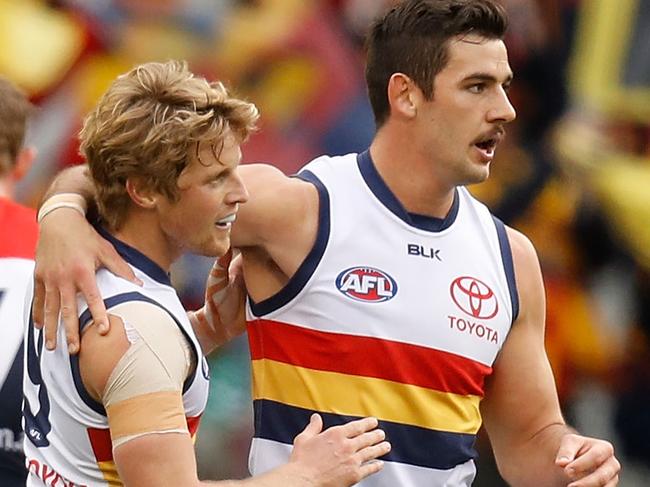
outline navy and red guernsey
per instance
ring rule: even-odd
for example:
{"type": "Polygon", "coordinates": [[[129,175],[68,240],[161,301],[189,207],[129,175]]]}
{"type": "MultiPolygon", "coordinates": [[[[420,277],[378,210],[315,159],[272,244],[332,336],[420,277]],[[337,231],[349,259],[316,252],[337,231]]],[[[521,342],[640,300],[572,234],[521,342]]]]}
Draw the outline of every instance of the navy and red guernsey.
{"type": "Polygon", "coordinates": [[[38,233],[35,211],[5,198],[0,197],[0,334],[1,338],[0,343],[0,484],[4,487],[25,486],[26,471],[23,450],[23,436],[21,424],[22,384],[23,372],[23,332],[26,292],[33,273],[34,256],[38,233]]]}

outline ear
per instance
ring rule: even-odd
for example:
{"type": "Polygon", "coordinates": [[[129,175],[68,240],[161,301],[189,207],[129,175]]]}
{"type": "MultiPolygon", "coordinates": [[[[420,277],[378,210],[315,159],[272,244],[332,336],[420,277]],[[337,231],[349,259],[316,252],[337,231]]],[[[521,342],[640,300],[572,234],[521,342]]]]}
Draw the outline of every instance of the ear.
{"type": "Polygon", "coordinates": [[[136,206],[147,209],[152,209],[156,207],[160,195],[145,184],[142,178],[136,177],[129,177],[126,182],[126,189],[131,199],[135,204],[136,206]]]}
{"type": "Polygon", "coordinates": [[[14,181],[20,181],[29,171],[33,163],[36,156],[36,149],[32,147],[26,147],[21,149],[16,158],[16,162],[11,171],[11,174],[14,181]]]}
{"type": "Polygon", "coordinates": [[[388,85],[388,98],[391,109],[391,115],[409,119],[414,118],[417,114],[418,105],[421,97],[420,90],[408,76],[402,73],[394,73],[389,80],[388,85]]]}

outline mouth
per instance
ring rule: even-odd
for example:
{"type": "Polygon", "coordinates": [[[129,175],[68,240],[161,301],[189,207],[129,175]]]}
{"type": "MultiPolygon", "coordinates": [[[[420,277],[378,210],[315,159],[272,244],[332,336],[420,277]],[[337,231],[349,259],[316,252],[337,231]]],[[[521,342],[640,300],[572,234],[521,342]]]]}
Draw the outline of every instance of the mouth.
{"type": "Polygon", "coordinates": [[[504,132],[502,130],[498,130],[498,131],[487,134],[480,137],[473,143],[473,147],[475,147],[480,153],[484,162],[488,162],[492,160],[494,156],[496,148],[504,136],[504,132]]]}
{"type": "Polygon", "coordinates": [[[232,225],[232,224],[236,219],[236,213],[233,213],[215,222],[215,226],[220,229],[229,229],[232,225]]]}

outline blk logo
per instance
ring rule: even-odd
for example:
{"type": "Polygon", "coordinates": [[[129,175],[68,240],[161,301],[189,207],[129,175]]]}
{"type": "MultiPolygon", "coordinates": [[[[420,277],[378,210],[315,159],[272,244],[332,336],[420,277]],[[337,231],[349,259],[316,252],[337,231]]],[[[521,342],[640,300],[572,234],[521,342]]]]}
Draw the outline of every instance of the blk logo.
{"type": "Polygon", "coordinates": [[[437,261],[442,261],[440,254],[441,250],[439,249],[428,248],[421,245],[408,243],[407,246],[407,251],[408,255],[420,256],[425,258],[439,260],[437,261]]]}
{"type": "Polygon", "coordinates": [[[350,268],[345,270],[338,275],[336,279],[336,286],[341,293],[350,298],[358,301],[378,303],[390,300],[397,294],[397,284],[395,280],[386,273],[376,268],[359,266],[350,268]]]}
{"type": "Polygon", "coordinates": [[[498,313],[498,303],[495,295],[491,288],[486,284],[478,279],[466,276],[456,278],[451,284],[450,289],[451,297],[454,302],[462,311],[471,316],[478,319],[491,319],[498,313]]]}

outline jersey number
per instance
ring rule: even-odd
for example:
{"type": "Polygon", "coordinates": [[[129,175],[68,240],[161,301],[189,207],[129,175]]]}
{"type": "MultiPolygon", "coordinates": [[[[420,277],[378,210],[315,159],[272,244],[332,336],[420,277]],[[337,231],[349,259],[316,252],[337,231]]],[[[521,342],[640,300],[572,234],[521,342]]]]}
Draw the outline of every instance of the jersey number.
{"type": "Polygon", "coordinates": [[[25,436],[37,447],[44,447],[49,446],[49,441],[47,437],[51,430],[51,424],[49,420],[50,403],[46,388],[42,378],[40,362],[43,351],[43,338],[44,330],[35,331],[31,311],[28,327],[28,338],[25,344],[27,351],[27,358],[26,363],[27,375],[32,384],[38,389],[38,403],[39,408],[36,414],[32,413],[33,409],[27,397],[24,397],[23,414],[25,422],[25,436]]]}

